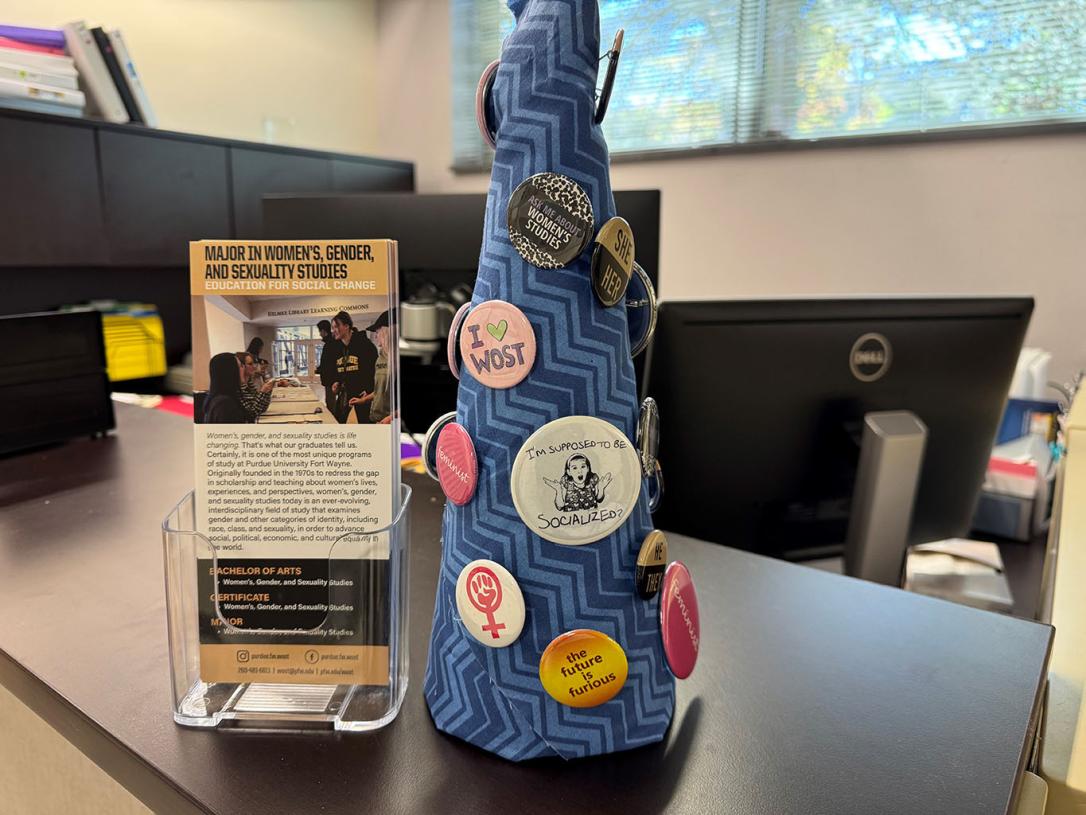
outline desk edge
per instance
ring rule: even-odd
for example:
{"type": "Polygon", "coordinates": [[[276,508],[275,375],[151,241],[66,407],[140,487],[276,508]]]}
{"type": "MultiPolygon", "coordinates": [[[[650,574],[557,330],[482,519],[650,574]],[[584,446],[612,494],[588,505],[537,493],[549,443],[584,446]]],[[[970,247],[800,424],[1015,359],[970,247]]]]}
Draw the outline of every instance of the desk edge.
{"type": "Polygon", "coordinates": [[[176,785],[153,765],[118,739],[6,652],[0,648],[0,684],[103,771],[151,810],[162,815],[215,815],[211,811],[176,785]]]}
{"type": "Polygon", "coordinates": [[[1015,813],[1021,792],[1023,776],[1028,767],[1038,734],[1042,726],[1048,679],[1048,669],[1055,637],[1055,630],[1052,625],[1044,623],[1036,623],[1048,630],[1044,658],[1036,685],[1035,695],[1029,720],[1021,747],[1017,770],[1007,803],[1006,813],[1015,813]]]}

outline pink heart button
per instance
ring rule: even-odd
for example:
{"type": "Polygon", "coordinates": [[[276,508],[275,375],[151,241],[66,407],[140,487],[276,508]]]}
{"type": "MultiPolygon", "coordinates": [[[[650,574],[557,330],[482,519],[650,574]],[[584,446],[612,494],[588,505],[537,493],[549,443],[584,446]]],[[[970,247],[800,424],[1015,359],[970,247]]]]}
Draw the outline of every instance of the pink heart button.
{"type": "Polygon", "coordinates": [[[466,505],[474,495],[478,479],[476,454],[472,440],[465,428],[457,423],[453,422],[446,425],[439,433],[437,445],[437,469],[439,482],[448,499],[458,506],[466,505]]]}
{"type": "Polygon", "coordinates": [[[466,369],[475,378],[487,387],[502,389],[513,387],[526,377],[534,364],[536,353],[536,339],[531,324],[519,308],[502,300],[490,300],[479,304],[465,317],[460,331],[461,373],[466,369]]]}
{"type": "Polygon", "coordinates": [[[690,573],[683,563],[674,560],[666,569],[661,594],[660,623],[665,656],[672,672],[678,679],[685,679],[692,673],[698,657],[700,638],[700,621],[696,593],[690,573]]]}

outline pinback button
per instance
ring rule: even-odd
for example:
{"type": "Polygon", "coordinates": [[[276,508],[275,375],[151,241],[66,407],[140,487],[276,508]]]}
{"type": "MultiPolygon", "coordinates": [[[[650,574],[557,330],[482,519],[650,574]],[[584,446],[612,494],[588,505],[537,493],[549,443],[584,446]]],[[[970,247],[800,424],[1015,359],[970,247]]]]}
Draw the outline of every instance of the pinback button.
{"type": "Polygon", "coordinates": [[[536,352],[535,334],[529,321],[516,306],[500,300],[490,300],[479,304],[465,316],[460,330],[459,345],[463,366],[480,382],[489,387],[500,389],[513,387],[525,378],[534,364],[536,352]]]}
{"type": "Polygon", "coordinates": [[[642,482],[640,465],[633,446],[621,431],[608,422],[590,416],[570,416],[547,423],[527,439],[517,455],[512,466],[510,487],[515,508],[529,529],[547,540],[563,545],[581,545],[598,541],[620,527],[628,518],[638,499],[642,482]]]}
{"type": "Polygon", "coordinates": [[[454,422],[445,425],[438,434],[436,468],[442,489],[452,503],[461,506],[469,502],[474,494],[478,478],[476,454],[472,440],[464,427],[454,422]]]}
{"type": "Polygon", "coordinates": [[[621,217],[614,217],[605,223],[596,236],[591,266],[592,282],[595,295],[605,307],[614,306],[622,299],[630,279],[634,258],[634,241],[629,224],[621,217]]]}
{"type": "Polygon", "coordinates": [[[480,559],[470,562],[461,572],[456,583],[456,602],[462,623],[471,636],[486,646],[496,648],[506,647],[518,639],[522,631],[525,619],[525,603],[519,585],[511,573],[501,565],[493,561],[480,559]]]}
{"type": "Polygon", "coordinates": [[[648,397],[641,403],[637,432],[637,440],[638,452],[641,463],[643,475],[647,477],[655,473],[656,463],[659,444],[659,411],[654,398],[648,397]]]}
{"type": "Polygon", "coordinates": [[[665,535],[660,530],[653,530],[645,539],[641,547],[636,561],[635,580],[637,591],[642,598],[650,599],[658,593],[662,582],[667,563],[668,547],[665,535]]]}
{"type": "Polygon", "coordinates": [[[443,427],[456,419],[456,412],[452,411],[439,417],[430,427],[425,435],[422,447],[422,459],[424,467],[428,475],[435,480],[439,480],[437,468],[437,442],[439,433],[443,427]]]}
{"type": "Polygon", "coordinates": [[[459,333],[462,323],[471,307],[470,302],[462,304],[452,319],[447,342],[447,359],[450,370],[455,378],[460,379],[458,351],[459,333]]]}
{"type": "Polygon", "coordinates": [[[635,357],[645,350],[654,333],[657,319],[657,302],[654,288],[645,270],[635,261],[633,265],[633,272],[626,293],[626,304],[631,351],[631,356],[635,357]]]}
{"type": "Polygon", "coordinates": [[[548,694],[561,703],[572,707],[583,708],[598,706],[612,699],[621,689],[627,679],[628,663],[622,647],[612,639],[599,631],[587,629],[577,629],[563,634],[552,640],[541,656],[539,668],[540,680],[548,694]]]}
{"type": "Polygon", "coordinates": [[[658,459],[655,464],[655,471],[647,480],[647,485],[648,507],[650,513],[655,513],[658,508],[664,492],[664,482],[662,474],[662,469],[658,459]]]}
{"type": "Polygon", "coordinates": [[[531,265],[544,269],[558,269],[571,263],[584,251],[591,239],[594,223],[591,201],[583,189],[573,179],[554,173],[542,173],[529,177],[512,192],[507,212],[507,222],[510,241],[522,257],[531,265]]]}
{"type": "Polygon", "coordinates": [[[697,660],[700,641],[700,621],[697,599],[691,575],[683,563],[676,561],[668,565],[664,574],[660,610],[661,633],[666,659],[673,674],[680,679],[685,679],[692,673],[697,660]]]}
{"type": "Polygon", "coordinates": [[[496,134],[489,117],[489,97],[500,62],[496,59],[485,68],[480,78],[476,91],[475,110],[476,124],[483,139],[492,149],[496,148],[496,134]]]}

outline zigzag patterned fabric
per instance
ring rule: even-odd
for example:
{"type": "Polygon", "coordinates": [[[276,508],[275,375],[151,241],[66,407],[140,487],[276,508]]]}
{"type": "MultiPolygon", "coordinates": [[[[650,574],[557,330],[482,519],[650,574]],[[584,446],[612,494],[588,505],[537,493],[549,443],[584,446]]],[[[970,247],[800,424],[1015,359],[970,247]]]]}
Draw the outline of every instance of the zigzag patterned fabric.
{"type": "Polygon", "coordinates": [[[634,588],[635,561],[642,542],[652,528],[644,487],[630,517],[613,534],[585,546],[567,546],[546,541],[527,528],[513,505],[509,478],[516,453],[535,430],[560,417],[582,415],[605,419],[634,441],[638,405],[624,305],[604,309],[592,292],[589,248],[566,267],[548,271],[528,264],[511,245],[505,218],[511,194],[529,175],[554,172],[575,180],[591,198],[596,230],[615,214],[606,143],[594,118],[600,35],[597,0],[509,0],[517,25],[504,43],[491,97],[491,118],[497,126],[497,147],[487,205],[481,254],[472,306],[495,298],[517,305],[532,324],[538,348],[534,367],[524,380],[510,389],[487,388],[463,365],[456,417],[474,440],[480,479],[473,499],[462,507],[447,503],[443,520],[443,553],[424,692],[437,728],[513,761],[553,755],[570,758],[626,750],[663,739],[674,710],[674,680],[665,663],[659,625],[659,598],[640,600],[634,588]],[[539,674],[540,654],[557,635],[580,627],[600,631],[622,645],[629,663],[628,680],[616,697],[598,707],[576,708],[557,703],[542,687],[539,674]],[[465,632],[456,607],[455,586],[462,569],[476,558],[496,561],[512,573],[524,594],[527,616],[521,637],[507,648],[487,648],[465,632]]]}

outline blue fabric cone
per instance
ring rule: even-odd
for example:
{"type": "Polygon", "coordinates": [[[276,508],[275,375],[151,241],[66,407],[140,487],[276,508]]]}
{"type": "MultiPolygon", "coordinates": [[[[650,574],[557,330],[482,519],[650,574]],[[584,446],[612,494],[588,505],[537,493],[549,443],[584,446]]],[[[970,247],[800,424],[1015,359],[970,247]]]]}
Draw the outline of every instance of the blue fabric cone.
{"type": "Polygon", "coordinates": [[[593,294],[590,269],[591,248],[562,270],[541,270],[526,263],[510,243],[505,217],[512,192],[524,179],[541,172],[559,173],[576,181],[591,198],[596,231],[616,213],[609,180],[609,156],[601,129],[593,123],[600,47],[597,0],[510,0],[517,26],[504,43],[491,98],[497,141],[473,306],[494,298],[518,305],[534,327],[538,350],[534,367],[525,380],[509,390],[482,386],[463,365],[456,417],[473,438],[479,465],[479,484],[474,498],[464,507],[447,504],[443,520],[443,553],[424,692],[437,728],[515,762],[541,756],[579,757],[626,750],[663,739],[674,710],[674,680],[665,664],[658,621],[659,597],[647,602],[637,595],[634,584],[635,562],[642,541],[652,528],[644,489],[631,516],[617,531],[596,543],[568,547],[544,540],[524,526],[509,493],[513,460],[528,436],[550,421],[570,415],[594,416],[610,422],[634,441],[638,405],[624,305],[604,309],[593,294]],[[615,699],[597,707],[578,709],[559,704],[542,688],[538,670],[541,653],[556,636],[578,627],[601,631],[623,646],[630,666],[627,682],[615,699]],[[491,559],[505,566],[519,582],[528,609],[523,634],[511,646],[493,649],[478,643],[460,624],[454,589],[462,568],[475,559],[491,559]]]}

